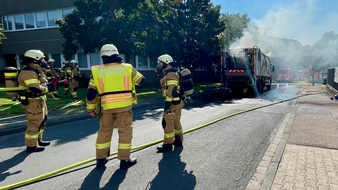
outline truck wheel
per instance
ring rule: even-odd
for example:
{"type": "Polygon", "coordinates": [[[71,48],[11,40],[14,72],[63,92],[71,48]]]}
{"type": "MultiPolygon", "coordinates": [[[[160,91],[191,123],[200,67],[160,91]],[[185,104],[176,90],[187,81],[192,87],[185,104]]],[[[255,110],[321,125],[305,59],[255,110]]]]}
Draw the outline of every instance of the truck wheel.
{"type": "Polygon", "coordinates": [[[262,93],[264,89],[264,85],[262,83],[260,79],[257,79],[256,83],[257,91],[260,95],[262,93]]]}
{"type": "Polygon", "coordinates": [[[270,80],[269,85],[266,86],[268,91],[269,90],[271,89],[271,84],[272,82],[270,78],[269,82],[270,80]]]}

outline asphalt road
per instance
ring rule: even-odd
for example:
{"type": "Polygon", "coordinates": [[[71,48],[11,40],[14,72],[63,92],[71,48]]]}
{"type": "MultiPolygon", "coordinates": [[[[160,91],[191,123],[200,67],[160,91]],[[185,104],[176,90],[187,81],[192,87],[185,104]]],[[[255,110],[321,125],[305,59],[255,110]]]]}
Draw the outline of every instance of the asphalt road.
{"type": "MultiPolygon", "coordinates": [[[[24,186],[18,189],[134,189],[244,189],[252,177],[270,142],[285,116],[291,109],[293,101],[288,101],[230,117],[184,135],[184,148],[177,148],[171,153],[156,153],[156,144],[131,154],[138,158],[138,164],[127,170],[118,170],[119,162],[115,157],[111,157],[105,169],[100,170],[95,168],[95,162],[91,162],[35,183],[24,186]]],[[[23,145],[23,134],[21,133],[0,137],[1,157],[0,169],[1,173],[0,186],[12,184],[51,172],[88,159],[95,158],[95,142],[98,125],[98,119],[88,119],[62,124],[48,128],[45,133],[45,139],[52,139],[52,144],[43,152],[39,153],[27,154],[23,145]]],[[[283,85],[266,92],[258,98],[246,98],[225,102],[218,101],[210,103],[203,101],[196,101],[185,106],[183,111],[182,124],[185,130],[194,128],[224,116],[271,103],[275,101],[291,98],[296,96],[299,89],[294,86],[283,85]]],[[[155,105],[144,109],[134,110],[134,130],[133,147],[163,139],[163,130],[161,126],[162,105],[155,105]]],[[[111,151],[115,152],[117,148],[117,131],[114,129],[111,151]]]]}

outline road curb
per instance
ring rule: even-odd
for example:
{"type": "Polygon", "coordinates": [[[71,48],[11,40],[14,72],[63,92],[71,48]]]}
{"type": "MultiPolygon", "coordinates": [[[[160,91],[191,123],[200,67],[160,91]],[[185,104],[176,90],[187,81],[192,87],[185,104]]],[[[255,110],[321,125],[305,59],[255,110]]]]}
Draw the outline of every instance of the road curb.
{"type": "Polygon", "coordinates": [[[270,143],[269,147],[268,147],[266,152],[258,166],[255,173],[252,178],[247,185],[246,190],[255,190],[259,189],[264,190],[270,190],[274,180],[280,162],[288,139],[295,115],[295,111],[297,106],[298,100],[297,98],[297,102],[293,105],[292,109],[285,117],[281,124],[274,132],[275,133],[273,139],[270,143]]]}

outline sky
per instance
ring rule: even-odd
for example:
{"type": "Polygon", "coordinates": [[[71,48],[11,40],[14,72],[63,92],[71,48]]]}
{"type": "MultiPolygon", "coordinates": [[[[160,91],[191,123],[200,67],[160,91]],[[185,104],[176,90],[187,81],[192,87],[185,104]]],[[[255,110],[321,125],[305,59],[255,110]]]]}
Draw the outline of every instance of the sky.
{"type": "Polygon", "coordinates": [[[247,13],[250,19],[259,29],[261,33],[267,36],[297,40],[303,45],[311,45],[319,40],[325,32],[333,31],[338,35],[338,0],[211,0],[212,5],[221,5],[221,13],[238,13],[243,14],[247,13]]]}

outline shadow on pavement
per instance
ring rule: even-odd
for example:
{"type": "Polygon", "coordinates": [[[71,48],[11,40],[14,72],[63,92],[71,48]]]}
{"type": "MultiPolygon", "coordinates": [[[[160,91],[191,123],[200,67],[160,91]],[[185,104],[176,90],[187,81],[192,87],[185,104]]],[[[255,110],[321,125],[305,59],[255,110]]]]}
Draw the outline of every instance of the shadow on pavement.
{"type": "Polygon", "coordinates": [[[82,190],[91,190],[100,189],[100,181],[105,171],[106,167],[105,167],[98,169],[94,167],[92,171],[87,175],[82,184],[80,188],[82,190]]]}
{"type": "Polygon", "coordinates": [[[174,151],[172,152],[163,153],[163,158],[158,164],[159,170],[157,174],[154,179],[150,183],[148,189],[155,190],[159,189],[164,190],[169,189],[167,190],[176,189],[193,190],[196,185],[196,177],[194,176],[192,170],[188,172],[185,168],[186,164],[187,163],[181,162],[181,157],[180,155],[183,150],[183,147],[175,147],[174,151]]]}
{"type": "Polygon", "coordinates": [[[125,177],[127,173],[128,169],[120,169],[116,170],[109,180],[102,189],[105,190],[119,189],[120,184],[122,183],[125,178],[125,177]]]}
{"type": "Polygon", "coordinates": [[[10,173],[12,172],[6,172],[6,171],[15,166],[16,166],[24,161],[29,154],[25,151],[23,151],[21,152],[9,159],[1,162],[0,165],[0,171],[1,173],[0,178],[0,182],[5,180],[8,176],[14,175],[20,173],[21,173],[21,171],[17,171],[10,173]]]}

